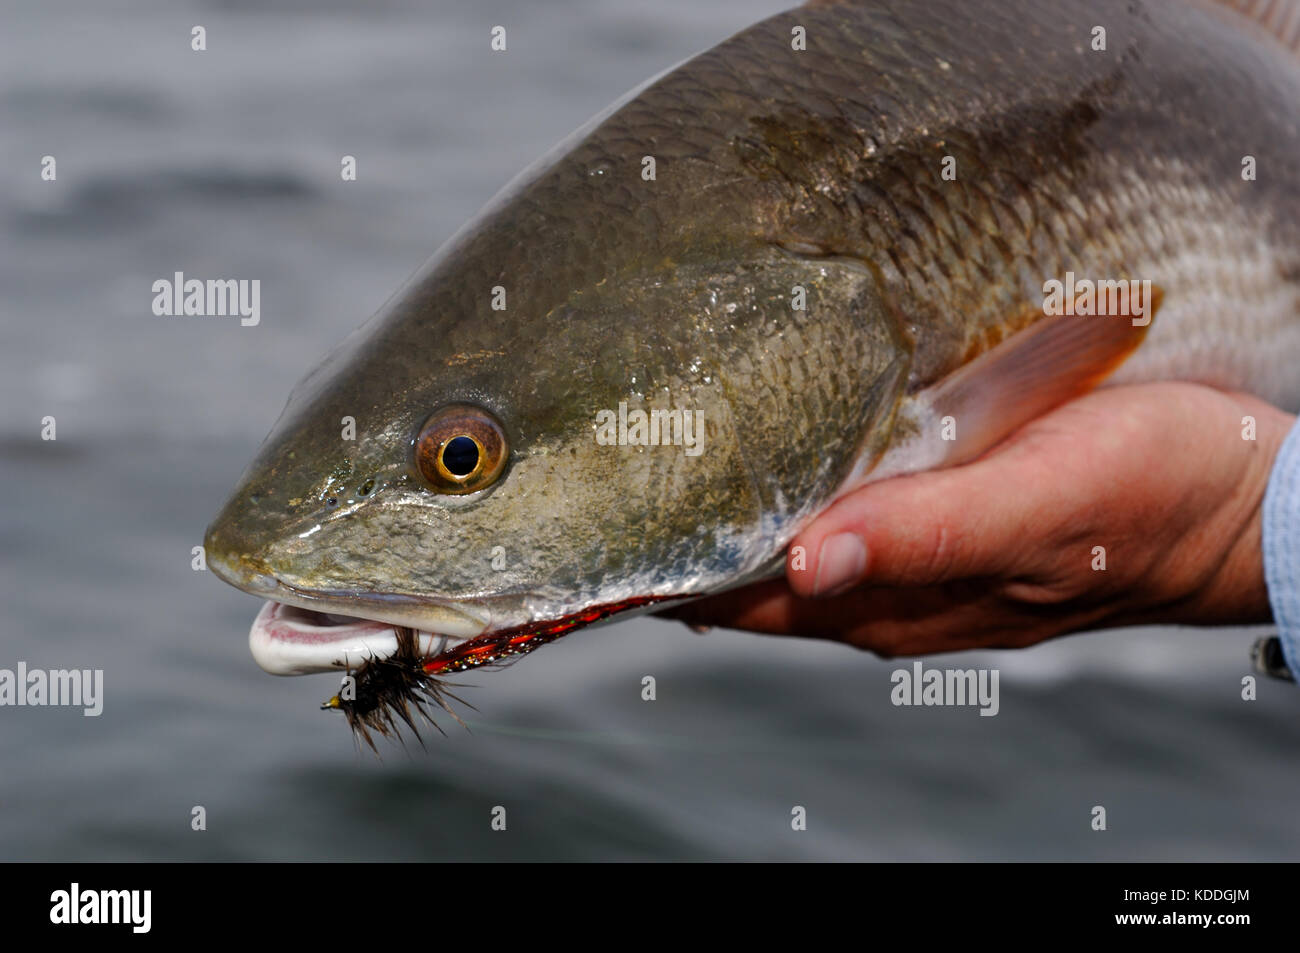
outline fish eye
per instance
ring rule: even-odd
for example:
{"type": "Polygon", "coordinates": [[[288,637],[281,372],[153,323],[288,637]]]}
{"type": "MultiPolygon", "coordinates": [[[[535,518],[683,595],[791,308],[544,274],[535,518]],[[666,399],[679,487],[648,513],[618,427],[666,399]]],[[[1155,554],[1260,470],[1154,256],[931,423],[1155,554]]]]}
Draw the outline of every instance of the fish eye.
{"type": "Polygon", "coordinates": [[[508,454],[508,448],[503,427],[492,414],[480,407],[464,404],[445,406],[432,414],[424,423],[415,442],[415,462],[421,476],[430,488],[440,493],[455,494],[472,493],[492,485],[502,473],[508,454]]]}

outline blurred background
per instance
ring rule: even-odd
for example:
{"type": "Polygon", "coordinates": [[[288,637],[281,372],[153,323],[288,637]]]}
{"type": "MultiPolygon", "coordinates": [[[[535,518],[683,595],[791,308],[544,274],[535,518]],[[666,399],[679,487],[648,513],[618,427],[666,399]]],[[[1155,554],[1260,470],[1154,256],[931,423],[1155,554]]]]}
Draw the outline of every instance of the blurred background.
{"type": "Polygon", "coordinates": [[[76,708],[0,708],[0,860],[345,859],[1293,859],[1300,850],[1300,692],[1292,685],[1262,682],[1257,702],[1240,699],[1253,632],[1225,630],[1131,630],[1070,638],[1027,651],[928,659],[926,665],[999,668],[1001,712],[891,706],[891,663],[839,646],[716,631],[701,638],[679,624],[643,619],[575,634],[501,672],[463,675],[472,731],[426,732],[427,747],[381,744],[382,760],[357,748],[340,716],[317,710],[338,678],[275,679],[254,666],[245,637],[259,602],[191,569],[191,551],[302,375],[370,314],[509,178],[625,90],[787,5],[782,0],[484,0],[0,2],[0,565],[0,668],[103,668],[104,714],[88,719],[76,708]],[[173,275],[261,279],[261,325],[245,329],[236,318],[155,317],[151,284],[173,275]],[[507,27],[508,53],[489,52],[489,29],[507,27]],[[340,180],[342,155],[358,157],[358,182],[340,180]],[[192,26],[207,28],[207,52],[190,51],[192,26]],[[507,807],[508,831],[490,830],[493,806],[507,807]],[[642,676],[657,677],[658,700],[641,701],[642,676]],[[1092,806],[1106,806],[1108,831],[1090,829],[1092,806]],[[42,156],[57,158],[57,181],[40,180],[42,156]],[[57,442],[39,439],[44,416],[57,418],[57,442]],[[791,830],[792,806],[807,808],[807,831],[791,830]],[[193,806],[206,807],[207,831],[190,830],[193,806]]]}

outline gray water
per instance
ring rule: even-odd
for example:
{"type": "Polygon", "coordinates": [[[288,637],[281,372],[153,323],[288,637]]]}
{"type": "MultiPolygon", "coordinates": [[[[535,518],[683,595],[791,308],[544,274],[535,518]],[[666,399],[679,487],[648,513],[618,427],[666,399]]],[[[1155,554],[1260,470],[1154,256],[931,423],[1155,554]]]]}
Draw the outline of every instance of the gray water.
{"type": "Polygon", "coordinates": [[[1300,853],[1300,696],[1292,686],[1262,683],[1258,702],[1240,700],[1251,632],[1136,629],[1075,637],[1027,651],[931,659],[926,664],[1000,669],[1001,713],[890,705],[890,663],[841,646],[717,631],[701,638],[675,623],[641,619],[573,635],[503,671],[467,676],[472,731],[359,753],[340,717],[317,710],[336,678],[274,679],[253,665],[245,636],[258,602],[191,568],[191,549],[279,412],[294,381],[371,312],[511,176],[624,90],[784,5],[773,0],[614,2],[322,0],[0,4],[0,464],[2,468],[0,668],[103,668],[105,705],[97,719],[72,708],[0,708],[0,859],[1292,859],[1300,853]],[[178,270],[197,277],[236,276],[262,280],[262,322],[153,316],[151,283],[178,270]],[[507,26],[509,53],[489,53],[488,29],[507,26]],[[358,157],[359,181],[340,181],[341,155],[358,157]],[[192,25],[207,27],[208,52],[189,50],[192,25]],[[1106,806],[1108,831],[1090,829],[1092,806],[1106,806]],[[641,678],[656,676],[658,700],[641,701],[641,678]],[[58,160],[56,182],[39,179],[45,154],[58,160]],[[44,416],[57,418],[57,441],[39,439],[44,416]],[[791,830],[792,807],[807,809],[807,831],[791,830]],[[490,829],[493,807],[507,808],[507,830],[490,829]],[[207,830],[190,829],[194,806],[206,808],[207,830]]]}

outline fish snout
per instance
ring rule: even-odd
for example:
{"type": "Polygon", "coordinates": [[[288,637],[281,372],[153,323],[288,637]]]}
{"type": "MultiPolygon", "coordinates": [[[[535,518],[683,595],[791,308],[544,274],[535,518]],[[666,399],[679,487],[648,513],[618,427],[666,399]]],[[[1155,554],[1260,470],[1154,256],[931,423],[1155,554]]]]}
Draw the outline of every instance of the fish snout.
{"type": "Polygon", "coordinates": [[[219,579],[236,588],[254,595],[266,597],[279,590],[279,581],[266,564],[219,519],[207,528],[204,539],[204,549],[206,565],[219,579]]]}

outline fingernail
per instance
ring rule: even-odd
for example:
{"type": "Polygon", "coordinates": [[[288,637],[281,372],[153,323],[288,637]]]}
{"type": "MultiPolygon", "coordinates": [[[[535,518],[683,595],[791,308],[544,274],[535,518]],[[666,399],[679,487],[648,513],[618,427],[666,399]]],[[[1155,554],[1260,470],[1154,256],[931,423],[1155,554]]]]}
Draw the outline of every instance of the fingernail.
{"type": "Polygon", "coordinates": [[[813,590],[814,596],[825,597],[837,595],[849,588],[859,580],[865,568],[866,550],[862,540],[855,534],[846,532],[835,535],[824,540],[819,552],[817,570],[813,590]]]}

